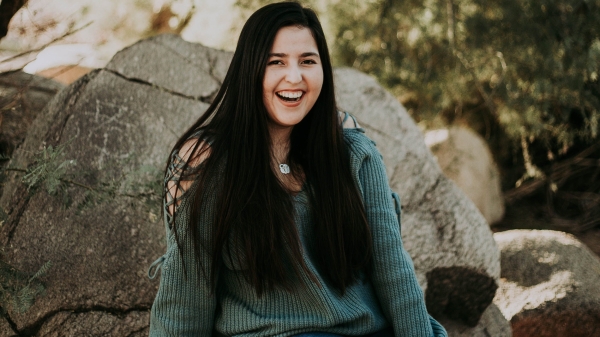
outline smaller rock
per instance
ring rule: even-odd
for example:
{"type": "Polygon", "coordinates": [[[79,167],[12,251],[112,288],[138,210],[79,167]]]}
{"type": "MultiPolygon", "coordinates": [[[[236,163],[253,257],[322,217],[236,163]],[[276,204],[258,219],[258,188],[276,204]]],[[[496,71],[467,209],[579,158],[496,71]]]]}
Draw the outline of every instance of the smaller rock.
{"type": "Polygon", "coordinates": [[[152,37],[134,44],[117,53],[107,65],[105,69],[127,78],[156,86],[164,90],[184,95],[190,98],[207,100],[219,90],[222,78],[226,73],[232,54],[227,52],[213,50],[198,44],[187,42],[174,35],[164,34],[152,37]],[[165,60],[169,60],[169,66],[165,67],[165,60]]]}
{"type": "Polygon", "coordinates": [[[510,324],[503,315],[496,305],[491,304],[484,312],[478,324],[474,327],[470,327],[459,323],[459,322],[444,318],[440,319],[440,323],[444,326],[448,333],[448,337],[511,337],[512,333],[510,324]]]}
{"type": "Polygon", "coordinates": [[[448,129],[433,130],[425,133],[425,142],[437,159],[439,165],[446,177],[452,180],[475,204],[490,225],[502,219],[505,209],[500,180],[499,172],[491,153],[484,139],[469,129],[462,127],[452,127],[448,129]]]}
{"type": "Polygon", "coordinates": [[[493,301],[511,323],[514,337],[536,336],[541,337],[568,336],[572,337],[585,336],[600,336],[600,262],[592,252],[572,235],[561,232],[545,230],[514,230],[493,234],[501,252],[501,274],[500,287],[493,301]]]}

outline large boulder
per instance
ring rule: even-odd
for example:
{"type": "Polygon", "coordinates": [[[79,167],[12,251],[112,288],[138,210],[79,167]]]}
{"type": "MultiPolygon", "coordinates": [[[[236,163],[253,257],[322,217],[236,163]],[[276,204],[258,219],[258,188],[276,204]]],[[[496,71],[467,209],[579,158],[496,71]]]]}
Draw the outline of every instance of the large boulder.
{"type": "MultiPolygon", "coordinates": [[[[36,151],[59,152],[57,161],[66,164],[54,174],[63,178],[62,184],[53,190],[42,185],[27,189],[19,172],[11,175],[0,201],[8,216],[0,230],[0,244],[5,247],[6,260],[20,270],[32,274],[50,260],[53,264],[44,277],[46,293],[23,315],[9,308],[8,315],[18,333],[37,336],[76,335],[86,330],[98,334],[121,332],[142,334],[158,284],[145,277],[148,265],[165,251],[164,227],[160,220],[160,202],[158,192],[168,151],[180,134],[207,108],[227,70],[231,54],[188,43],[173,35],[161,35],[140,42],[118,53],[106,68],[91,72],[57,95],[33,124],[24,143],[13,159],[15,166],[24,167],[34,165],[36,151]]],[[[414,259],[419,282],[426,291],[428,306],[433,314],[475,326],[493,298],[500,269],[498,252],[487,224],[475,207],[442,173],[424,144],[421,134],[402,106],[370,77],[350,69],[337,69],[336,78],[340,106],[355,114],[370,136],[377,141],[386,163],[393,188],[402,194],[404,202],[403,235],[406,247],[414,259]]]]}
{"type": "Polygon", "coordinates": [[[436,158],[438,163],[445,175],[455,183],[475,204],[489,224],[491,225],[501,220],[504,214],[504,198],[502,192],[499,171],[491,152],[484,139],[468,128],[457,126],[446,129],[430,130],[425,135],[425,142],[436,158]]]}
{"type": "Polygon", "coordinates": [[[404,244],[414,261],[419,283],[426,292],[426,300],[429,311],[436,317],[447,316],[470,326],[476,326],[482,314],[494,297],[500,272],[499,253],[488,225],[475,206],[450,180],[445,177],[424,142],[422,134],[403,106],[371,77],[350,68],[336,69],[335,75],[338,102],[341,108],[355,114],[359,123],[376,143],[383,156],[392,189],[398,192],[402,199],[402,233],[404,244]]]}
{"type": "Polygon", "coordinates": [[[512,325],[514,337],[534,336],[539,337],[551,337],[568,336],[573,337],[600,336],[600,260],[584,245],[573,236],[562,232],[543,230],[513,230],[493,234],[501,250],[501,263],[502,269],[500,287],[494,301],[512,325]]]}
{"type": "Polygon", "coordinates": [[[24,143],[15,155],[11,165],[22,168],[32,165],[39,150],[45,149],[47,153],[62,151],[57,160],[67,166],[58,178],[75,181],[78,185],[63,182],[64,189],[51,194],[43,184],[29,189],[21,181],[23,174],[14,173],[10,175],[0,202],[8,217],[0,228],[0,244],[4,249],[4,259],[20,271],[33,274],[49,260],[53,265],[42,278],[45,282],[45,293],[23,314],[9,306],[7,314],[19,334],[43,336],[88,335],[128,335],[135,332],[142,335],[148,324],[148,314],[159,283],[148,281],[147,267],[165,251],[164,227],[160,219],[160,202],[156,188],[162,181],[162,172],[170,148],[178,137],[207,107],[206,103],[219,87],[218,80],[226,70],[230,54],[187,43],[173,36],[160,36],[142,42],[122,51],[105,69],[92,72],[57,94],[31,126],[24,143]]]}

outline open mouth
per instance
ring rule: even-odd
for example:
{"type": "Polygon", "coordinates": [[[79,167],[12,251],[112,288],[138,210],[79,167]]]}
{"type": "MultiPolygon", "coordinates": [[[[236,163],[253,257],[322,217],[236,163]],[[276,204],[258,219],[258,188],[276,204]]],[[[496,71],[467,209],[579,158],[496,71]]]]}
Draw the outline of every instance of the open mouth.
{"type": "Polygon", "coordinates": [[[304,94],[304,92],[299,91],[297,92],[277,92],[276,95],[281,99],[287,102],[295,102],[300,101],[304,94]]]}

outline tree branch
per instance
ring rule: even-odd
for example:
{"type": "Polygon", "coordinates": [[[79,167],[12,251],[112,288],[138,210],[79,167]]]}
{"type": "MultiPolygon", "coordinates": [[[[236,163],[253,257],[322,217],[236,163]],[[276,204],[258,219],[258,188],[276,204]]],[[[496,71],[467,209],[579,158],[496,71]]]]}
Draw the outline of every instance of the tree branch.
{"type": "Polygon", "coordinates": [[[25,173],[28,171],[26,169],[12,168],[3,168],[2,171],[11,171],[25,173]]]}
{"type": "Polygon", "coordinates": [[[56,42],[76,33],[82,30],[87,27],[93,23],[93,21],[91,21],[79,28],[69,31],[62,35],[43,45],[37,48],[23,52],[13,56],[6,59],[0,60],[0,64],[11,61],[18,58],[29,54],[32,53],[41,51],[50,45],[56,42]]]}
{"type": "Polygon", "coordinates": [[[504,193],[505,202],[509,204],[513,203],[523,198],[531,195],[549,184],[554,184],[558,189],[568,178],[578,174],[591,167],[600,167],[600,161],[595,159],[585,158],[600,149],[600,142],[596,142],[572,158],[553,164],[548,175],[524,182],[519,186],[504,193]]]}

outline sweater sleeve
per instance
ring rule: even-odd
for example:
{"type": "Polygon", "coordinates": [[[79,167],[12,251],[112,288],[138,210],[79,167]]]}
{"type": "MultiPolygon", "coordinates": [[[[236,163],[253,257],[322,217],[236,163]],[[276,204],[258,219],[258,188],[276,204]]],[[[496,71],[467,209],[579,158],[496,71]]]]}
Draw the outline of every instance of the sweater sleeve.
{"type": "MultiPolygon", "coordinates": [[[[182,231],[178,233],[182,251],[180,255],[173,233],[169,230],[167,252],[162,258],[161,278],[158,292],[151,310],[149,337],[176,336],[212,336],[216,304],[216,296],[210,292],[208,276],[198,272],[194,258],[193,245],[189,234],[182,231]]],[[[208,266],[209,258],[202,258],[202,266],[208,266]]],[[[208,273],[208,268],[204,268],[208,273]]]]}
{"type": "Polygon", "coordinates": [[[428,315],[422,290],[418,283],[411,258],[403,246],[400,230],[399,217],[400,213],[399,200],[393,197],[393,193],[390,189],[382,157],[372,141],[367,141],[364,149],[367,154],[359,170],[359,180],[362,190],[364,204],[373,239],[373,263],[372,282],[384,313],[393,327],[395,336],[428,337],[448,336],[446,332],[440,324],[428,315]]]}
{"type": "MultiPolygon", "coordinates": [[[[167,195],[164,204],[164,221],[167,233],[167,252],[155,262],[151,268],[155,275],[149,275],[152,279],[161,268],[161,277],[158,291],[151,310],[149,337],[175,336],[179,337],[190,336],[211,336],[213,332],[214,320],[217,301],[214,293],[210,293],[210,255],[205,251],[200,257],[200,270],[195,258],[193,241],[189,229],[190,223],[189,216],[191,207],[187,195],[192,195],[196,188],[191,188],[186,192],[182,191],[183,194],[167,195]],[[177,214],[173,218],[169,213],[170,204],[177,214]]],[[[208,237],[210,211],[206,210],[201,216],[197,225],[198,238],[204,238],[208,237]]],[[[165,181],[165,186],[168,181],[179,179],[181,158],[174,154],[165,181]]]]}

